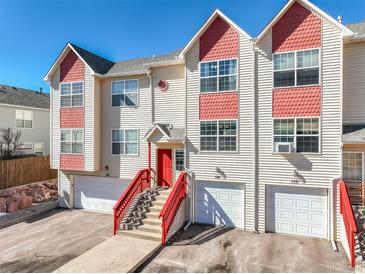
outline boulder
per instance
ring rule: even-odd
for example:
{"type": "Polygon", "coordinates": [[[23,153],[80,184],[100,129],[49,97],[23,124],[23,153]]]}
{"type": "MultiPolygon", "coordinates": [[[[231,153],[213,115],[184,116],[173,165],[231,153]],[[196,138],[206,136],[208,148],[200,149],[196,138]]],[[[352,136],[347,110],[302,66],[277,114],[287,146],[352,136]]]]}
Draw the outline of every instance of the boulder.
{"type": "Polygon", "coordinates": [[[30,196],[20,196],[19,200],[18,201],[18,208],[19,210],[22,209],[31,207],[32,205],[33,198],[30,196]]]}
{"type": "Polygon", "coordinates": [[[6,203],[7,199],[5,198],[0,198],[0,212],[6,212],[6,203]]]}
{"type": "Polygon", "coordinates": [[[18,202],[17,200],[13,198],[8,198],[10,199],[7,199],[6,207],[6,211],[9,213],[17,211],[19,209],[18,206],[18,202]]]}

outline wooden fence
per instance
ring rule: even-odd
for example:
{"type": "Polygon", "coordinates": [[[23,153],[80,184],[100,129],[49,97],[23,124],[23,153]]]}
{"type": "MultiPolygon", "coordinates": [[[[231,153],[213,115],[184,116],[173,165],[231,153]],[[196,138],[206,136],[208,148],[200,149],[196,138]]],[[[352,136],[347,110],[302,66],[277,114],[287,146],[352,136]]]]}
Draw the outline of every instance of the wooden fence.
{"type": "Polygon", "coordinates": [[[57,177],[57,170],[50,169],[50,156],[41,156],[39,157],[32,157],[19,159],[9,160],[0,160],[0,189],[3,189],[22,185],[29,184],[34,182],[52,179],[57,177]]]}

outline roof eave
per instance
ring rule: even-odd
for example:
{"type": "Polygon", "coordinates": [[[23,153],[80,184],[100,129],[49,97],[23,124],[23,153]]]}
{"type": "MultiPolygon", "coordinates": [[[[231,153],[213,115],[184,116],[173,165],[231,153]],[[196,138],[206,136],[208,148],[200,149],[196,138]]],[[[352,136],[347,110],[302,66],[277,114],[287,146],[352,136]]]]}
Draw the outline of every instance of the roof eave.
{"type": "Polygon", "coordinates": [[[95,73],[94,71],[87,63],[79,54],[70,43],[66,43],[68,44],[66,45],[61,53],[53,64],[50,69],[44,77],[43,80],[47,82],[48,83],[50,83],[50,77],[54,72],[66,53],[68,49],[71,49],[85,65],[86,66],[94,73],[95,73]]]}
{"type": "Polygon", "coordinates": [[[225,15],[218,9],[216,9],[212,14],[205,22],[203,25],[193,37],[182,50],[178,57],[182,59],[183,59],[185,55],[190,49],[193,45],[200,37],[206,30],[215,19],[219,16],[230,25],[234,28],[241,34],[249,40],[252,40],[252,37],[243,30],[230,19],[225,15]]]}
{"type": "Polygon", "coordinates": [[[184,58],[178,58],[174,60],[161,61],[157,62],[147,63],[143,65],[146,68],[159,67],[173,65],[182,64],[186,63],[185,62],[184,58]]]}
{"type": "Polygon", "coordinates": [[[144,70],[131,71],[127,72],[122,72],[110,73],[102,74],[96,73],[92,73],[95,77],[102,78],[108,78],[117,77],[126,76],[139,75],[146,74],[148,73],[148,69],[144,69],[144,70]]]}

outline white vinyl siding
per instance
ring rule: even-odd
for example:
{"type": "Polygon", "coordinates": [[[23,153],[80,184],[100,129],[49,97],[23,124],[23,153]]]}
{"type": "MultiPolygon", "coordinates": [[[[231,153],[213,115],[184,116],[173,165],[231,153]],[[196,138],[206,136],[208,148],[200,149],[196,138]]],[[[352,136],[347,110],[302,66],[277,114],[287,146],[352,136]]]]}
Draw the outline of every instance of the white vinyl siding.
{"type": "Polygon", "coordinates": [[[343,119],[344,123],[349,124],[354,124],[365,123],[365,106],[364,108],[365,96],[365,42],[359,42],[355,43],[347,44],[344,47],[344,64],[343,79],[344,84],[343,105],[343,119]]]}
{"type": "Polygon", "coordinates": [[[59,169],[60,165],[60,94],[60,83],[59,85],[60,77],[60,71],[59,67],[52,76],[51,81],[51,120],[51,132],[50,136],[51,140],[50,139],[51,145],[51,167],[54,169],[59,169]]]}
{"type": "MultiPolygon", "coordinates": [[[[298,178],[293,178],[293,171],[297,170],[301,178],[298,183],[316,187],[328,188],[332,187],[334,178],[339,178],[341,175],[341,137],[342,131],[341,112],[342,74],[341,70],[342,50],[342,39],[340,31],[325,20],[322,21],[322,45],[321,54],[322,64],[321,69],[322,99],[322,107],[320,120],[321,128],[321,154],[306,155],[304,160],[300,154],[289,157],[272,153],[272,130],[273,126],[272,109],[272,85],[273,81],[272,64],[272,35],[271,30],[266,34],[257,46],[257,61],[258,92],[257,113],[258,119],[257,123],[258,131],[258,154],[259,172],[258,176],[259,190],[258,215],[259,213],[259,231],[264,232],[265,228],[265,185],[270,184],[290,184],[298,178]]],[[[332,211],[332,203],[329,203],[328,213],[332,211]]],[[[331,233],[334,231],[332,227],[331,233]]],[[[330,233],[326,236],[330,237],[330,233]]]]}
{"type": "MultiPolygon", "coordinates": [[[[184,65],[172,65],[174,66],[157,67],[152,69],[152,83],[154,101],[153,110],[154,108],[155,123],[164,123],[166,124],[171,123],[176,128],[185,128],[185,69],[184,65]],[[169,85],[168,89],[165,91],[161,91],[158,85],[160,80],[166,80],[169,85]]],[[[139,106],[143,108],[147,106],[139,106]]]]}
{"type": "Polygon", "coordinates": [[[73,199],[72,198],[73,194],[71,186],[71,176],[67,171],[59,170],[58,173],[58,203],[60,207],[68,208],[72,208],[73,199]]]}
{"type": "Polygon", "coordinates": [[[254,230],[254,175],[255,161],[254,150],[254,140],[255,136],[254,129],[254,57],[252,44],[244,37],[241,34],[239,40],[240,48],[237,63],[239,73],[237,76],[237,87],[239,94],[239,120],[237,123],[237,129],[238,141],[240,145],[236,153],[211,153],[199,152],[200,136],[199,104],[200,88],[199,59],[199,41],[195,43],[187,53],[186,58],[187,98],[187,134],[188,142],[186,143],[187,149],[187,158],[188,168],[194,172],[196,180],[228,182],[234,182],[244,184],[246,192],[245,209],[245,228],[249,230],[254,230]],[[245,177],[240,175],[245,173],[245,177]]]}

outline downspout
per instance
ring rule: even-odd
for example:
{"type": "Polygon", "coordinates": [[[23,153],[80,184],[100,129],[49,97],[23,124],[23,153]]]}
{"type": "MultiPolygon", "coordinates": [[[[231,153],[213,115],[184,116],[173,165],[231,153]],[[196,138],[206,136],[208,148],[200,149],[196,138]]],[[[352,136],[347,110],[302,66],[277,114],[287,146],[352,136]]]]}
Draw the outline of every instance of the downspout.
{"type": "Polygon", "coordinates": [[[253,116],[254,138],[254,184],[253,188],[254,204],[253,219],[254,217],[254,232],[258,234],[258,213],[257,215],[259,203],[258,202],[258,190],[257,190],[259,182],[258,181],[259,176],[258,175],[258,137],[257,112],[258,114],[257,107],[257,98],[258,94],[257,89],[257,76],[256,65],[257,59],[255,45],[255,41],[253,41],[252,50],[253,48],[253,93],[254,111],[253,116]]]}
{"type": "Polygon", "coordinates": [[[154,113],[154,96],[152,80],[151,68],[150,67],[147,71],[147,75],[150,81],[150,85],[151,101],[151,124],[154,124],[155,120],[154,113]]]}

